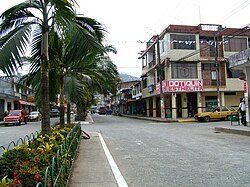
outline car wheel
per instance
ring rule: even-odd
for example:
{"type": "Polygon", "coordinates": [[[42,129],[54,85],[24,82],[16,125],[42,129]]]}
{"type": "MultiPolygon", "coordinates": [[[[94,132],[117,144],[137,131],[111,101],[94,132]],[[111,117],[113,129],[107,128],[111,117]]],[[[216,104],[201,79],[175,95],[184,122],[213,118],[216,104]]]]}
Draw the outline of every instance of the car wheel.
{"type": "Polygon", "coordinates": [[[198,121],[201,122],[202,122],[202,119],[201,118],[197,118],[198,121]]]}
{"type": "Polygon", "coordinates": [[[206,122],[209,122],[210,121],[210,117],[209,116],[205,116],[203,120],[206,122]]]}

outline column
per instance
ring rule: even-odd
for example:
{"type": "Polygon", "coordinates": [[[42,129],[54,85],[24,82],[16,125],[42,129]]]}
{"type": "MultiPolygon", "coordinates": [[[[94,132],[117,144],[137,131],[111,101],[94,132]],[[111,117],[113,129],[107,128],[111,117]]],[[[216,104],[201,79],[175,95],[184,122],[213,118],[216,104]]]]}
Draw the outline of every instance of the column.
{"type": "Polygon", "coordinates": [[[156,114],[157,107],[156,109],[156,97],[154,95],[153,100],[153,117],[154,117],[158,116],[156,114]]]}
{"type": "Polygon", "coordinates": [[[172,119],[176,119],[177,116],[176,111],[176,106],[177,108],[176,103],[176,93],[172,93],[171,98],[172,96],[172,119]]]}
{"type": "Polygon", "coordinates": [[[146,101],[146,114],[149,118],[150,114],[149,108],[150,110],[149,103],[149,98],[147,98],[146,101]]]}

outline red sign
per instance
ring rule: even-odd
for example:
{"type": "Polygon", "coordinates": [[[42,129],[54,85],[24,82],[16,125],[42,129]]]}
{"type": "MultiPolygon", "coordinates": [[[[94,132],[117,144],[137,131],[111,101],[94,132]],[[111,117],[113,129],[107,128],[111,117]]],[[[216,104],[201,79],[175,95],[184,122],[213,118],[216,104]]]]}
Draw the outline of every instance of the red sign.
{"type": "Polygon", "coordinates": [[[247,93],[247,84],[245,80],[244,83],[244,93],[247,93]]]}
{"type": "MultiPolygon", "coordinates": [[[[163,93],[166,92],[194,92],[203,91],[203,81],[202,79],[196,80],[198,79],[194,79],[192,80],[175,80],[163,81],[162,84],[162,89],[163,93]]],[[[157,84],[155,93],[158,94],[160,93],[160,84],[157,84]]]]}
{"type": "Polygon", "coordinates": [[[169,92],[188,92],[203,91],[203,81],[202,79],[198,80],[196,79],[192,79],[194,80],[170,80],[166,82],[166,91],[169,92]]]}

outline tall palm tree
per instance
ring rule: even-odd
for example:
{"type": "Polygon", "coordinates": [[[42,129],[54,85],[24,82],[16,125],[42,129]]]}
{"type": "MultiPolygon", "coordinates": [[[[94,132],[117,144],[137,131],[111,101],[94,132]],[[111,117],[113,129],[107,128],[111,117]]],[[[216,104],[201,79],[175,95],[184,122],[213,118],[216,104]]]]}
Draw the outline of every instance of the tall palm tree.
{"type": "Polygon", "coordinates": [[[21,58],[25,53],[31,41],[32,45],[32,55],[37,57],[34,59],[39,63],[41,74],[41,99],[42,107],[41,105],[42,119],[42,133],[47,135],[50,131],[49,100],[49,77],[48,70],[50,65],[49,60],[49,53],[48,49],[49,43],[49,31],[52,29],[59,33],[63,33],[66,27],[71,24],[75,17],[74,9],[75,1],[73,0],[26,0],[24,2],[14,6],[2,13],[0,17],[1,22],[0,29],[0,34],[1,38],[0,43],[0,55],[1,63],[0,67],[3,72],[7,74],[14,74],[18,68],[23,65],[21,58]]]}
{"type": "MultiPolygon", "coordinates": [[[[103,39],[105,31],[101,24],[93,19],[85,17],[80,16],[76,16],[75,23],[74,25],[69,25],[66,29],[65,35],[60,35],[51,29],[49,35],[50,41],[53,40],[54,41],[49,43],[49,53],[50,59],[49,76],[51,77],[50,82],[52,86],[50,86],[50,98],[55,97],[56,94],[60,94],[60,123],[62,128],[64,125],[64,84],[65,78],[69,78],[73,80],[72,86],[73,85],[81,88],[76,91],[80,92],[76,95],[81,95],[80,91],[82,88],[81,84],[73,84],[75,82],[73,78],[80,78],[80,75],[82,80],[90,80],[91,76],[96,78],[101,76],[95,71],[96,66],[92,62],[96,54],[102,54],[105,48],[101,44],[101,40],[103,39]]],[[[31,73],[24,79],[31,80],[33,86],[35,90],[40,90],[41,88],[40,84],[36,82],[40,77],[39,69],[40,67],[38,63],[35,58],[32,62],[31,73]]],[[[36,94],[36,98],[40,98],[40,94],[36,94]]],[[[38,101],[41,99],[37,99],[38,103],[42,103],[38,101]]],[[[36,45],[34,48],[37,49],[36,45]]]]}

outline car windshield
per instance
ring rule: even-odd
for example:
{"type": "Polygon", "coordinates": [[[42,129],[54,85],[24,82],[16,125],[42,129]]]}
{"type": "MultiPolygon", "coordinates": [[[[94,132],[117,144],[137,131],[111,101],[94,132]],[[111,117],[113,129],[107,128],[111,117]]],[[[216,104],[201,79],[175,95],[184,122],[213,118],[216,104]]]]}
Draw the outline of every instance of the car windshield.
{"type": "Polygon", "coordinates": [[[205,111],[206,112],[210,112],[214,111],[215,107],[211,106],[210,106],[206,108],[205,111]]]}
{"type": "Polygon", "coordinates": [[[21,113],[21,111],[10,111],[8,115],[9,116],[19,116],[21,113]]]}

